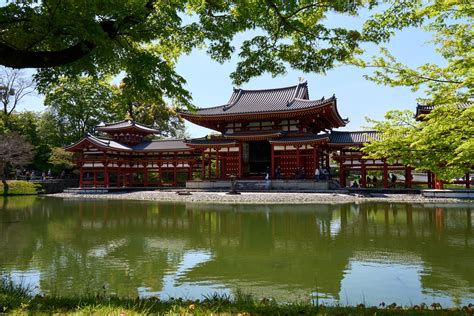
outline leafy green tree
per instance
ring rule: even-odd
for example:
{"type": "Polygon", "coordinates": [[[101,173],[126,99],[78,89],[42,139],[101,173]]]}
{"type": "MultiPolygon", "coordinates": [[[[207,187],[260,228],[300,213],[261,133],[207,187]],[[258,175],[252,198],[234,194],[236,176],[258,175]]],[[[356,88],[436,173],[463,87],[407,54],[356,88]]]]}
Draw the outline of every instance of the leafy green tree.
{"type": "Polygon", "coordinates": [[[373,57],[371,61],[355,60],[354,63],[360,66],[376,68],[374,73],[366,78],[380,84],[392,86],[403,86],[410,87],[414,92],[424,87],[426,98],[420,101],[424,104],[435,105],[458,104],[471,101],[474,93],[474,49],[473,41],[474,8],[472,1],[460,0],[436,0],[432,1],[412,0],[406,1],[390,0],[391,6],[386,11],[376,14],[364,24],[365,33],[371,37],[386,41],[395,31],[408,27],[421,27],[426,31],[433,34],[432,43],[436,50],[444,60],[443,64],[426,63],[414,68],[405,65],[399,61],[385,48],[381,48],[381,56],[373,57]]]}
{"type": "Polygon", "coordinates": [[[103,122],[115,121],[118,120],[116,108],[116,104],[114,101],[116,94],[115,88],[108,81],[102,80],[96,80],[90,77],[68,78],[62,77],[56,85],[50,90],[48,90],[45,96],[45,104],[48,108],[49,114],[57,120],[57,124],[62,126],[63,140],[64,143],[71,143],[78,140],[88,132],[92,132],[93,127],[103,122]]]}
{"type": "Polygon", "coordinates": [[[73,153],[67,151],[60,147],[54,147],[53,149],[52,147],[52,152],[48,160],[48,161],[52,166],[53,164],[53,173],[55,174],[59,174],[64,170],[71,170],[76,167],[76,165],[73,161],[73,153]]]}
{"type": "Polygon", "coordinates": [[[144,95],[160,102],[165,98],[174,99],[180,105],[189,105],[190,94],[183,88],[184,79],[175,72],[175,64],[179,56],[190,52],[195,48],[206,48],[211,58],[220,62],[228,61],[234,53],[238,53],[239,59],[236,71],[231,75],[235,83],[239,84],[266,72],[276,75],[283,74],[287,66],[307,72],[323,73],[335,65],[361,53],[360,44],[367,41],[380,42],[379,38],[355,29],[328,26],[325,20],[329,15],[354,16],[362,9],[377,6],[377,0],[310,0],[218,1],[100,0],[79,1],[71,0],[50,0],[44,1],[25,0],[11,2],[0,8],[0,21],[2,28],[0,35],[0,64],[16,68],[39,68],[36,78],[41,92],[52,82],[57,82],[63,76],[91,75],[96,77],[123,74],[125,83],[134,89],[134,95],[144,95]],[[251,38],[244,41],[239,49],[234,47],[233,40],[236,35],[247,31],[255,31],[251,38]]]}
{"type": "Polygon", "coordinates": [[[437,107],[421,121],[416,121],[411,111],[391,111],[387,113],[384,121],[368,120],[373,124],[372,128],[379,132],[379,137],[364,145],[363,150],[369,158],[386,158],[389,163],[402,162],[420,171],[432,170],[440,180],[449,181],[454,178],[461,177],[474,167],[474,106],[461,107],[446,105],[437,107]]]}

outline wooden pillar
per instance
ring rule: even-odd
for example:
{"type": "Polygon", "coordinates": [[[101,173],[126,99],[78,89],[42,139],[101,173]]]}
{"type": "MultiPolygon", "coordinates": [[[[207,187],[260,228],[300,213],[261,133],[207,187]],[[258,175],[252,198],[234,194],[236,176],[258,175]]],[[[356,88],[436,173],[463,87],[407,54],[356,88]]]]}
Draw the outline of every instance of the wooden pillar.
{"type": "Polygon", "coordinates": [[[173,186],[176,187],[177,185],[177,166],[176,168],[177,163],[175,162],[173,162],[173,186]]]}
{"type": "Polygon", "coordinates": [[[383,182],[384,188],[388,188],[388,166],[386,161],[384,159],[383,163],[384,161],[383,168],[383,182]]]}
{"type": "Polygon", "coordinates": [[[297,161],[296,162],[297,168],[300,168],[300,146],[296,146],[297,154],[297,158],[296,156],[297,161]]]}
{"type": "Polygon", "coordinates": [[[205,178],[205,150],[204,148],[202,152],[201,163],[201,180],[204,180],[205,178]]]}
{"type": "Polygon", "coordinates": [[[210,151],[208,161],[208,179],[211,179],[211,172],[212,156],[212,151],[210,151]]]}
{"type": "Polygon", "coordinates": [[[221,172],[220,167],[221,169],[221,164],[219,158],[220,158],[219,155],[219,149],[221,148],[216,148],[216,179],[220,179],[221,177],[221,172]]]}
{"type": "Polygon", "coordinates": [[[432,184],[432,175],[431,171],[428,171],[427,174],[427,182],[428,182],[427,184],[428,188],[432,188],[433,187],[432,184]]]}
{"type": "Polygon", "coordinates": [[[345,173],[344,166],[342,157],[341,159],[340,157],[339,164],[339,178],[340,186],[344,188],[345,186],[346,188],[345,173]]]}
{"type": "Polygon", "coordinates": [[[143,165],[144,169],[143,167],[143,172],[144,182],[143,184],[146,188],[148,185],[148,172],[147,163],[144,163],[143,165]]]}
{"type": "Polygon", "coordinates": [[[412,168],[409,166],[405,166],[405,187],[407,188],[411,188],[412,186],[412,168]]]}
{"type": "Polygon", "coordinates": [[[117,187],[121,187],[121,165],[122,164],[118,163],[117,176],[117,184],[116,182],[117,187]]]}
{"type": "Polygon", "coordinates": [[[79,187],[82,188],[83,186],[83,162],[81,162],[80,167],[80,172],[79,187]]]}
{"type": "Polygon", "coordinates": [[[363,160],[361,160],[361,179],[360,183],[362,188],[366,188],[367,186],[367,175],[365,161],[363,160]]]}
{"type": "Polygon", "coordinates": [[[239,156],[238,173],[239,173],[238,176],[241,177],[242,177],[243,173],[242,175],[243,169],[242,171],[243,158],[243,154],[242,145],[240,142],[239,147],[239,156]]]}
{"type": "Polygon", "coordinates": [[[160,161],[159,166],[159,178],[158,185],[161,186],[162,186],[162,164],[160,161]]]}
{"type": "Polygon", "coordinates": [[[465,180],[465,186],[468,190],[470,187],[470,173],[466,173],[465,178],[466,182],[465,180]]]}
{"type": "Polygon", "coordinates": [[[318,162],[317,145],[315,144],[313,144],[313,176],[315,172],[318,167],[318,162]]]}
{"type": "Polygon", "coordinates": [[[96,171],[97,171],[94,167],[93,172],[93,186],[95,189],[96,185],[96,171]]]}
{"type": "Polygon", "coordinates": [[[274,150],[274,146],[275,145],[271,144],[271,169],[270,173],[271,175],[271,179],[275,179],[275,159],[274,150]]]}
{"type": "Polygon", "coordinates": [[[108,162],[104,161],[106,162],[103,162],[104,166],[104,183],[105,187],[109,187],[109,179],[108,166],[108,162]]]}

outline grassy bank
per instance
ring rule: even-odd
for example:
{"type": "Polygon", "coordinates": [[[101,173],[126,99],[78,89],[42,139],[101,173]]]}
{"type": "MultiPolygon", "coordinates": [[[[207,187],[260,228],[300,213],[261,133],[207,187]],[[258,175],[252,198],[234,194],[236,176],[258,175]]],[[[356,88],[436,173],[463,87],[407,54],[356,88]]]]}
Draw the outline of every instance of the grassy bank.
{"type": "MultiPolygon", "coordinates": [[[[34,195],[38,194],[41,190],[41,186],[37,184],[32,183],[32,182],[17,180],[8,180],[7,182],[9,186],[8,196],[9,195],[34,195]]],[[[2,183],[0,181],[0,195],[2,195],[4,191],[4,187],[2,183]]]]}
{"type": "Polygon", "coordinates": [[[401,307],[394,305],[379,307],[367,307],[362,304],[356,307],[326,306],[316,305],[304,302],[281,304],[269,299],[256,300],[252,295],[239,292],[233,297],[222,295],[213,295],[200,300],[171,299],[164,301],[157,298],[143,299],[123,298],[101,294],[78,297],[67,297],[33,296],[29,295],[30,291],[26,288],[15,285],[11,281],[4,279],[0,283],[0,313],[17,314],[27,313],[36,314],[50,314],[54,313],[69,314],[97,314],[120,315],[153,314],[178,315],[276,315],[406,315],[472,315],[474,308],[466,306],[462,308],[443,309],[439,306],[425,306],[401,307]]]}

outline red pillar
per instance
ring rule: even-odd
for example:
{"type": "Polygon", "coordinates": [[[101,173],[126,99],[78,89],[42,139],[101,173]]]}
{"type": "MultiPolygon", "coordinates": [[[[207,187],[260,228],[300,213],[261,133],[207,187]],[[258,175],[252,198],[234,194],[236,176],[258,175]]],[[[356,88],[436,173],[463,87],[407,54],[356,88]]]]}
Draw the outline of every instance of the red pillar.
{"type": "Polygon", "coordinates": [[[239,144],[239,156],[238,173],[239,173],[238,176],[241,177],[242,177],[242,165],[243,157],[242,144],[239,144]]]}
{"type": "Polygon", "coordinates": [[[297,160],[297,164],[296,162],[297,168],[300,168],[300,146],[296,146],[297,154],[297,158],[296,156],[297,160]]]}
{"type": "Polygon", "coordinates": [[[147,163],[144,163],[143,165],[144,169],[143,167],[144,182],[143,184],[146,188],[148,185],[148,172],[147,163]]]}
{"type": "Polygon", "coordinates": [[[121,164],[118,164],[117,179],[117,187],[121,187],[121,181],[120,183],[121,175],[121,164]]]}
{"type": "Polygon", "coordinates": [[[104,162],[104,177],[105,187],[109,187],[109,178],[108,167],[108,163],[106,162],[104,162]]]}
{"type": "Polygon", "coordinates": [[[405,166],[405,187],[407,188],[411,188],[412,186],[412,168],[409,166],[405,166]]]}
{"type": "Polygon", "coordinates": [[[176,188],[177,184],[177,173],[176,162],[174,162],[173,165],[173,186],[175,186],[176,188]]]}
{"type": "Polygon", "coordinates": [[[83,162],[81,162],[80,168],[80,172],[79,187],[82,188],[83,186],[83,162]]]}
{"type": "Polygon", "coordinates": [[[383,170],[383,182],[384,188],[388,188],[388,166],[385,160],[384,159],[383,170]]]}
{"type": "Polygon", "coordinates": [[[204,180],[205,178],[205,159],[204,148],[202,152],[201,163],[201,179],[204,180]]]}
{"type": "Polygon", "coordinates": [[[344,169],[343,160],[344,159],[340,158],[339,163],[339,180],[341,187],[346,187],[345,174],[344,169]]]}
{"type": "Polygon", "coordinates": [[[274,179],[275,177],[275,163],[274,159],[275,161],[274,154],[274,146],[275,145],[271,144],[271,173],[270,171],[271,175],[271,178],[274,179]]]}
{"type": "Polygon", "coordinates": [[[219,158],[220,158],[219,155],[219,148],[216,148],[216,179],[220,179],[221,177],[221,164],[219,158]]]}
{"type": "Polygon", "coordinates": [[[361,179],[360,183],[362,188],[366,188],[367,186],[366,179],[367,181],[367,175],[365,161],[363,160],[361,160],[361,179]]]}
{"type": "Polygon", "coordinates": [[[162,186],[162,163],[159,163],[159,177],[158,186],[162,186]]]}

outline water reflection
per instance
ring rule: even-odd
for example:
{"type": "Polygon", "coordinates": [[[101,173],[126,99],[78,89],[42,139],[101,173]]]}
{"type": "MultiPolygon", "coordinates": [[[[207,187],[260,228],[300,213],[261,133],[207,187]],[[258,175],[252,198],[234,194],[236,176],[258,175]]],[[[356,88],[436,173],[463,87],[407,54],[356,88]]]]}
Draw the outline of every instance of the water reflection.
{"type": "Polygon", "coordinates": [[[180,204],[122,201],[80,201],[49,198],[16,198],[2,201],[0,212],[0,268],[3,273],[26,276],[44,292],[64,295],[99,291],[105,286],[107,292],[121,295],[201,298],[203,294],[216,292],[229,293],[238,288],[264,296],[288,300],[314,298],[328,302],[377,304],[382,301],[402,304],[439,302],[446,306],[472,301],[474,296],[474,250],[472,204],[436,205],[375,203],[324,205],[279,205],[271,206],[180,204]]]}

